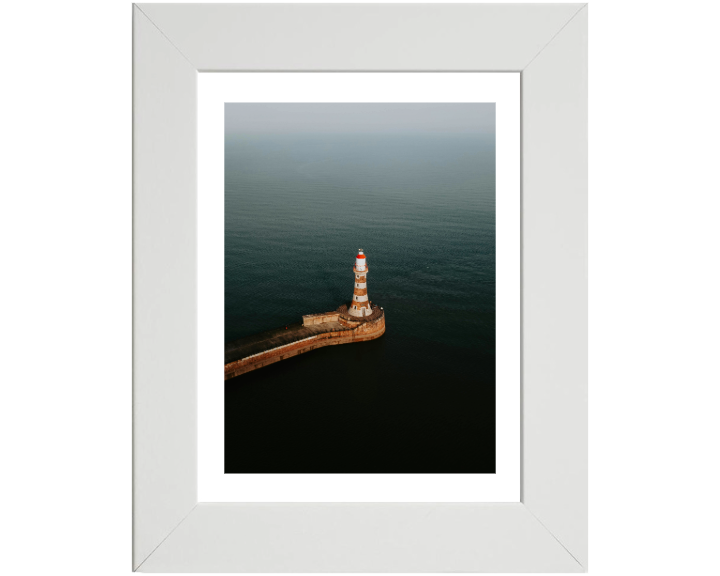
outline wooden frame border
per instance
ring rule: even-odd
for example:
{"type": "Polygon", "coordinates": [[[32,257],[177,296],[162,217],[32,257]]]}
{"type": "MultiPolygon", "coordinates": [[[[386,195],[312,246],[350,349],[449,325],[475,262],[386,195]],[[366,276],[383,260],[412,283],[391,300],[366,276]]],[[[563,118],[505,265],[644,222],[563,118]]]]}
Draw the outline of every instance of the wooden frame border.
{"type": "Polygon", "coordinates": [[[587,570],[587,4],[364,5],[142,4],[133,8],[133,570],[156,572],[579,572],[587,570]],[[522,502],[515,504],[210,504],[197,502],[196,399],[196,272],[196,86],[198,73],[236,71],[374,71],[425,71],[520,72],[522,89],[522,502]]]}

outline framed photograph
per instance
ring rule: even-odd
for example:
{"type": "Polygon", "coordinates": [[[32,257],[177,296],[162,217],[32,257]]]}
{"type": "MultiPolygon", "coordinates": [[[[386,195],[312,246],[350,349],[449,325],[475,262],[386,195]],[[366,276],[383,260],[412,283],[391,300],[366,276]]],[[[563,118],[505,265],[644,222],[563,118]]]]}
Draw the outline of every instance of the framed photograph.
{"type": "Polygon", "coordinates": [[[581,572],[587,569],[587,5],[176,5],[142,4],[133,6],[134,392],[133,570],[153,572],[581,572]]]}
{"type": "Polygon", "coordinates": [[[520,494],[520,309],[520,88],[517,74],[389,73],[211,74],[198,83],[198,270],[198,401],[198,493],[200,501],[377,502],[518,502],[520,494]],[[218,386],[219,366],[224,365],[224,387],[218,386]]]}

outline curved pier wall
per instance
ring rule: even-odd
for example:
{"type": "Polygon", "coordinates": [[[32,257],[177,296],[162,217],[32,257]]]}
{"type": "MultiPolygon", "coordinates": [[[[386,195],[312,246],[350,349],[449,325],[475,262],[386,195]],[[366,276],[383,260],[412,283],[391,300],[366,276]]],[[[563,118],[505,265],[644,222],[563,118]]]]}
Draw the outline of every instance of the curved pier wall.
{"type": "Polygon", "coordinates": [[[225,365],[225,380],[268,365],[309,351],[320,347],[339,344],[367,341],[380,337],[385,331],[385,319],[383,313],[377,318],[362,323],[353,327],[347,322],[340,318],[340,324],[348,327],[347,329],[322,333],[308,338],[272,349],[229,363],[225,365]]]}

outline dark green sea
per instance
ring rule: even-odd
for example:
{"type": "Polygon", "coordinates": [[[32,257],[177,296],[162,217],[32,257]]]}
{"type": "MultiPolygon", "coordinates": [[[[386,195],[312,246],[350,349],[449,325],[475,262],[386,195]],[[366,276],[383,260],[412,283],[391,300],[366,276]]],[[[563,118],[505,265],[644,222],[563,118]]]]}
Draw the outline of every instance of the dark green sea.
{"type": "Polygon", "coordinates": [[[374,341],[321,348],[225,382],[225,465],[227,473],[494,473],[495,465],[495,135],[467,134],[294,134],[226,134],[225,155],[225,342],[301,320],[301,315],[332,310],[352,299],[354,257],[360,247],[367,255],[369,299],[386,310],[386,334],[374,341]]]}

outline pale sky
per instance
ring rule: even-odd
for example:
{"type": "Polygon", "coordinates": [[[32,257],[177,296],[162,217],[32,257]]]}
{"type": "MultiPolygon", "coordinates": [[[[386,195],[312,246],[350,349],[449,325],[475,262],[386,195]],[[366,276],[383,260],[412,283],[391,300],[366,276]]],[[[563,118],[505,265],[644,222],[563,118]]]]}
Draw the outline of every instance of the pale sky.
{"type": "Polygon", "coordinates": [[[495,134],[495,103],[283,103],[279,104],[253,103],[225,103],[225,133],[363,133],[370,134],[387,133],[399,134],[410,133],[472,133],[495,134]]]}

